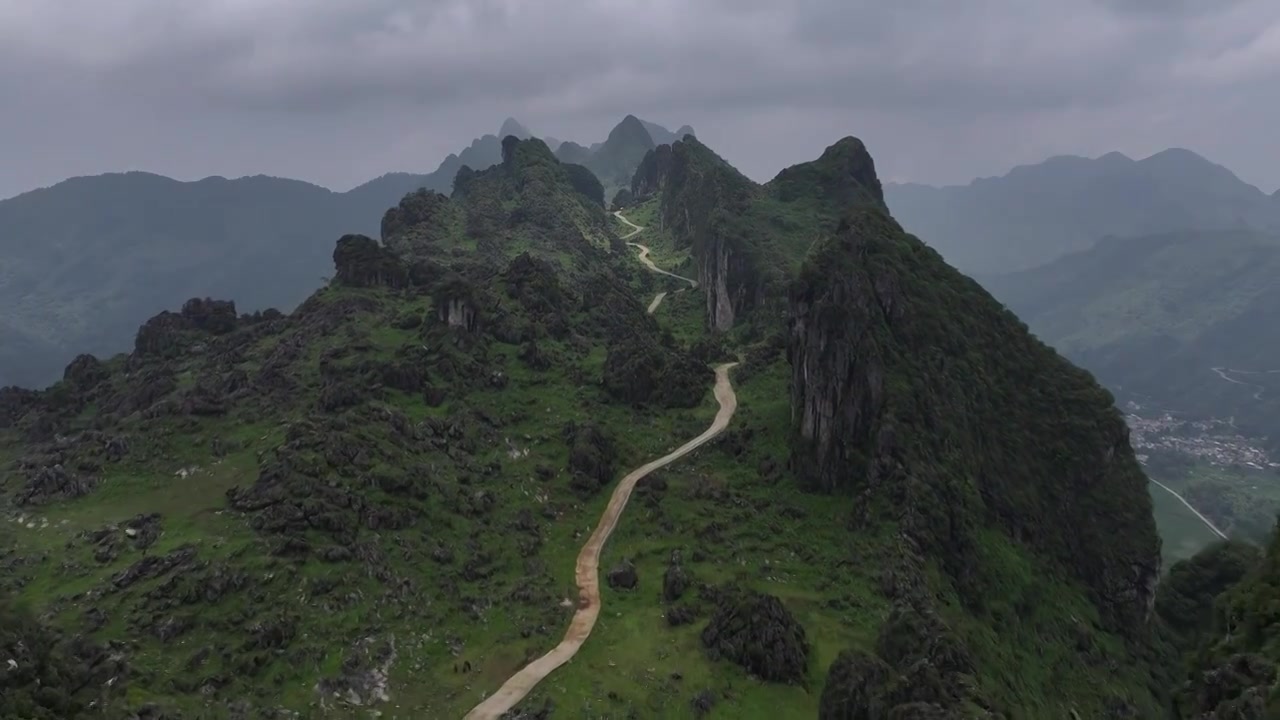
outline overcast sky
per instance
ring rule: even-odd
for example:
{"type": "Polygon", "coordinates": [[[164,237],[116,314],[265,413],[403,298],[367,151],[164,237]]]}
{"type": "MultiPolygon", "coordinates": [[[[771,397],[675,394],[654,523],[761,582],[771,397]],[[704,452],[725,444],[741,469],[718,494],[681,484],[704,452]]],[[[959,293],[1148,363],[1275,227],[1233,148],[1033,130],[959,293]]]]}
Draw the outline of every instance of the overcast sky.
{"type": "Polygon", "coordinates": [[[614,0],[0,0],[0,198],[76,175],[140,168],[184,179],[264,173],[299,178],[341,190],[390,170],[432,171],[441,158],[513,115],[537,133],[584,142],[599,140],[627,112],[673,128],[692,123],[701,139],[749,175],[761,181],[849,133],[866,140],[884,179],[954,184],[1062,153],[1096,156],[1115,149],[1139,158],[1170,146],[1187,146],[1271,193],[1280,182],[1280,0],[614,0]]]}

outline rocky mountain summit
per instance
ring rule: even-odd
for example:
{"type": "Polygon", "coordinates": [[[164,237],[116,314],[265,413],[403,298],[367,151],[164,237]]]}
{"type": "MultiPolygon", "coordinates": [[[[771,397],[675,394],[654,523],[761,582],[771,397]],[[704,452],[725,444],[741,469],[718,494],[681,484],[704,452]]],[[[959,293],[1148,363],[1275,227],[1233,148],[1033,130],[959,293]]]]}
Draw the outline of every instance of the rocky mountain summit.
{"type": "Polygon", "coordinates": [[[492,168],[459,167],[449,193],[412,191],[383,215],[378,235],[335,232],[332,280],[291,312],[241,313],[231,300],[196,298],[143,324],[128,355],[77,358],[48,390],[0,389],[0,662],[13,655],[20,671],[0,671],[6,711],[32,717],[283,717],[372,712],[458,718],[556,644],[576,606],[574,557],[598,521],[610,484],[698,434],[716,412],[711,365],[729,361],[738,411],[721,437],[640,482],[600,558],[602,618],[575,658],[523,698],[516,715],[737,716],[766,707],[782,717],[1156,717],[1173,707],[1169,642],[1156,590],[1160,548],[1142,475],[1111,397],[890,217],[866,146],[850,137],[758,186],[690,135],[647,149],[631,179],[626,216],[644,228],[624,241],[590,167],[559,159],[542,140],[508,135],[492,168]],[[648,271],[627,242],[642,243],[659,267],[691,266],[699,285],[648,271]],[[39,665],[21,650],[34,638],[53,650],[39,665]]]}

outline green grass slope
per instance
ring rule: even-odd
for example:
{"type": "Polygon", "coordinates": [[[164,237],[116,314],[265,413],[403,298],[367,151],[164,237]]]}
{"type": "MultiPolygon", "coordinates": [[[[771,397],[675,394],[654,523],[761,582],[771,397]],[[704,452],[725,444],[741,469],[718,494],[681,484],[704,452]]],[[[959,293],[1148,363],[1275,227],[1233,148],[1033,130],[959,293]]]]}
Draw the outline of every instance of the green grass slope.
{"type": "MultiPolygon", "coordinates": [[[[239,314],[231,303],[196,299],[146,322],[128,356],[76,359],[49,390],[0,390],[0,650],[34,637],[51,650],[34,671],[0,675],[0,686],[19,711],[69,717],[165,712],[170,717],[459,717],[558,641],[573,608],[573,564],[619,476],[697,435],[714,416],[711,363],[732,359],[740,409],[724,436],[641,483],[604,555],[601,620],[577,657],[537,686],[521,708],[539,717],[857,717],[867,697],[900,717],[1158,717],[1160,659],[1145,618],[1147,564],[1158,552],[1144,486],[1126,444],[1116,441],[1109,395],[1027,335],[1024,328],[883,214],[866,150],[850,138],[775,186],[740,185],[728,166],[714,171],[708,204],[685,182],[681,203],[712,215],[729,208],[770,222],[747,240],[780,264],[747,321],[720,333],[703,293],[673,293],[652,316],[645,312],[653,293],[672,288],[639,265],[597,200],[539,140],[505,142],[498,166],[459,173],[452,197],[416,191],[383,216],[382,240],[344,235],[333,252],[334,281],[290,313],[239,314]],[[828,436],[807,434],[799,418],[829,389],[828,436]]],[[[707,244],[734,242],[733,220],[691,217],[693,236],[668,213],[674,176],[665,176],[633,218],[658,257],[706,274],[707,244]]]]}

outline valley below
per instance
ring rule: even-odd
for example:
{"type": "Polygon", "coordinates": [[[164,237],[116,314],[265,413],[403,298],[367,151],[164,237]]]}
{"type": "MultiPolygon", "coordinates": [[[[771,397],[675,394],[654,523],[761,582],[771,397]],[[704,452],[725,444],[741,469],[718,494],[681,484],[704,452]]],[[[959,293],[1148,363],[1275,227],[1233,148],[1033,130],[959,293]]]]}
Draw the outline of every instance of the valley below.
{"type": "Polygon", "coordinates": [[[1220,538],[1216,529],[1235,539],[1261,544],[1265,543],[1275,523],[1276,512],[1280,512],[1280,463],[1267,451],[1265,440],[1245,435],[1227,419],[1194,419],[1132,401],[1123,405],[1136,456],[1153,483],[1152,491],[1156,519],[1163,539],[1166,564],[1189,557],[1220,538]],[[1212,523],[1212,529],[1168,492],[1175,492],[1212,523]]]}

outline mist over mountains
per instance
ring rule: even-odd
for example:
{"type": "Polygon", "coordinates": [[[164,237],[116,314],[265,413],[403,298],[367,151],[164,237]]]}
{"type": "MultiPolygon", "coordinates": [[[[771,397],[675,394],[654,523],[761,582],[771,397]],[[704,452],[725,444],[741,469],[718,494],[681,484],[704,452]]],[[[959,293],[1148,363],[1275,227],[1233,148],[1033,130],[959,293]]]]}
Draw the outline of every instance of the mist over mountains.
{"type": "MultiPolygon", "coordinates": [[[[389,173],[341,193],[301,181],[263,176],[230,179],[214,177],[187,183],[144,172],[115,173],[72,179],[0,201],[0,303],[9,310],[0,321],[0,385],[44,386],[61,377],[62,368],[80,352],[107,356],[126,350],[139,323],[160,308],[176,305],[190,297],[235,297],[244,311],[268,308],[291,309],[331,275],[330,237],[335,231],[377,235],[383,211],[419,187],[448,194],[460,168],[484,169],[502,162],[501,137],[529,138],[532,132],[510,117],[495,134],[482,135],[456,154],[450,154],[429,174],[389,173]]],[[[591,144],[578,159],[618,187],[628,183],[638,161],[655,143],[654,134],[668,142],[676,135],[660,125],[628,116],[604,141],[591,144]]],[[[692,133],[685,125],[677,132],[692,133]]]]}
{"type": "Polygon", "coordinates": [[[1236,177],[1231,171],[1185,149],[1169,149],[1138,161],[1115,151],[1094,159],[1072,156],[1056,156],[1038,164],[1016,167],[1004,176],[978,179],[966,185],[939,187],[916,184],[885,184],[887,202],[908,229],[922,237],[959,270],[978,275],[1027,269],[1087,248],[1107,236],[1130,237],[1176,232],[1245,229],[1264,231],[1280,229],[1280,193],[1270,196],[1236,177]]]}

